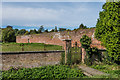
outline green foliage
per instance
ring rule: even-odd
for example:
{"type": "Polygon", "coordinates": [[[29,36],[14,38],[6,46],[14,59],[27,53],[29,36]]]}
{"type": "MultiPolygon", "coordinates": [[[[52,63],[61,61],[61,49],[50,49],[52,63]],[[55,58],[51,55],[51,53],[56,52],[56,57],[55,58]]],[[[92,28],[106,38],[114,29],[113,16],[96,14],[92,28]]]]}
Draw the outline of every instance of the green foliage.
{"type": "Polygon", "coordinates": [[[67,29],[67,31],[72,31],[69,29],[67,29]]]}
{"type": "Polygon", "coordinates": [[[91,41],[91,37],[90,39],[87,35],[83,35],[81,39],[80,40],[82,47],[85,48],[86,51],[85,62],[86,65],[91,65],[92,63],[91,59],[92,55],[92,51],[91,53],[92,49],[90,47],[91,41]]]}
{"type": "Polygon", "coordinates": [[[81,44],[83,48],[88,49],[90,47],[91,41],[91,37],[90,39],[87,35],[83,35],[81,39],[80,40],[81,44]]]}
{"type": "Polygon", "coordinates": [[[47,29],[43,32],[47,32],[48,34],[48,29],[47,29]]]}
{"type": "Polygon", "coordinates": [[[112,76],[110,77],[112,78],[116,78],[120,77],[119,74],[120,76],[120,66],[118,65],[114,65],[116,64],[112,65],[93,65],[89,67],[96,69],[97,69],[106,73],[110,74],[108,77],[112,76]],[[119,67],[119,68],[118,69],[118,67],[119,67]]]}
{"type": "Polygon", "coordinates": [[[101,56],[99,52],[98,54],[98,49],[95,47],[91,48],[90,46],[91,42],[91,37],[90,39],[87,35],[83,35],[81,39],[80,40],[82,46],[85,50],[86,52],[85,61],[86,65],[91,65],[95,62],[92,60],[92,56],[95,55],[97,55],[100,62],[101,60],[101,56]]]}
{"type": "Polygon", "coordinates": [[[27,32],[26,31],[25,29],[20,29],[22,30],[17,31],[17,35],[23,35],[27,32]]]}
{"type": "Polygon", "coordinates": [[[38,32],[37,33],[36,29],[32,30],[31,29],[29,33],[28,33],[24,33],[27,34],[31,33],[29,34],[37,34],[38,32]]]}
{"type": "Polygon", "coordinates": [[[66,28],[59,28],[59,31],[66,31],[66,28]]]}
{"type": "Polygon", "coordinates": [[[67,59],[67,64],[70,65],[72,64],[71,56],[72,57],[70,50],[69,52],[68,50],[67,59]]]}
{"type": "Polygon", "coordinates": [[[113,59],[108,55],[108,52],[104,52],[103,56],[104,55],[103,63],[108,64],[110,64],[108,65],[115,63],[111,60],[113,59]]]}
{"type": "Polygon", "coordinates": [[[54,31],[57,32],[58,32],[57,27],[56,25],[54,31]]]}
{"type": "Polygon", "coordinates": [[[82,24],[79,26],[79,29],[86,29],[87,27],[82,24]]]}
{"type": "MultiPolygon", "coordinates": [[[[87,50],[86,53],[85,60],[85,64],[89,66],[92,65],[92,53],[91,52],[87,50]]],[[[90,47],[90,49],[91,49],[91,48],[90,47]]]]}
{"type": "Polygon", "coordinates": [[[60,64],[63,65],[65,64],[65,52],[64,52],[62,53],[61,54],[61,60],[60,64]]]}
{"type": "Polygon", "coordinates": [[[25,35],[29,35],[31,33],[27,31],[26,30],[25,35]]]}
{"type": "Polygon", "coordinates": [[[58,66],[56,65],[54,66],[45,66],[37,68],[27,68],[15,69],[13,68],[7,71],[3,71],[2,74],[3,79],[8,79],[6,80],[11,79],[18,79],[16,78],[23,79],[60,79],[75,78],[82,78],[84,76],[81,70],[73,69],[72,70],[69,66],[63,65],[58,65],[58,66]]]}
{"type": "Polygon", "coordinates": [[[19,30],[18,29],[14,29],[15,31],[16,34],[19,30]]]}
{"type": "Polygon", "coordinates": [[[38,33],[44,32],[44,29],[43,24],[42,26],[40,26],[39,30],[38,28],[38,33]]]}
{"type": "Polygon", "coordinates": [[[53,30],[52,28],[50,32],[54,32],[54,28],[53,30]]]}
{"type": "Polygon", "coordinates": [[[8,25],[6,28],[11,28],[12,30],[13,27],[8,25]]]}
{"type": "Polygon", "coordinates": [[[120,13],[119,15],[120,11],[120,1],[118,2],[107,2],[103,5],[102,9],[103,7],[103,11],[99,13],[99,18],[96,25],[95,36],[98,40],[102,41],[103,44],[106,48],[110,57],[117,63],[119,64],[120,62],[120,13]]]}
{"type": "Polygon", "coordinates": [[[71,63],[74,64],[80,64],[82,59],[82,53],[80,52],[82,52],[80,47],[72,47],[71,50],[71,63]]]}
{"type": "Polygon", "coordinates": [[[16,41],[15,30],[10,27],[7,28],[6,27],[3,31],[2,29],[2,41],[5,42],[15,42],[16,41]]]}

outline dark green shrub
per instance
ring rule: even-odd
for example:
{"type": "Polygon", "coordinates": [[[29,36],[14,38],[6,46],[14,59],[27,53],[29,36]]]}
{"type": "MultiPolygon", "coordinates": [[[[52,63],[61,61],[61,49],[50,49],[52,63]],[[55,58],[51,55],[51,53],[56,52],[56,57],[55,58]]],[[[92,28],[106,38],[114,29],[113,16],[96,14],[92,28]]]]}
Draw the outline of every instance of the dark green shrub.
{"type": "Polygon", "coordinates": [[[71,63],[74,64],[80,64],[82,59],[82,53],[80,52],[82,52],[80,47],[72,47],[71,50],[71,63]]]}
{"type": "Polygon", "coordinates": [[[64,52],[62,53],[61,54],[61,60],[60,64],[64,65],[65,63],[65,52],[64,52]]]}
{"type": "Polygon", "coordinates": [[[119,0],[115,2],[114,1],[112,2],[107,2],[103,5],[102,9],[104,10],[99,13],[99,18],[96,25],[95,33],[95,37],[103,43],[103,44],[106,48],[110,57],[111,57],[112,61],[113,61],[118,64],[120,64],[120,13],[119,15],[120,11],[120,2],[119,0]]]}
{"type": "Polygon", "coordinates": [[[81,39],[80,38],[81,45],[83,48],[88,49],[90,47],[91,41],[91,37],[90,39],[87,35],[83,35],[81,39]]]}
{"type": "Polygon", "coordinates": [[[41,80],[46,79],[51,79],[49,80],[54,79],[60,79],[75,78],[82,78],[84,76],[81,70],[75,69],[71,69],[69,66],[65,65],[58,65],[58,66],[56,65],[54,66],[45,66],[37,68],[22,68],[17,70],[15,69],[11,69],[7,71],[3,71],[2,74],[3,79],[7,80],[12,79],[10,80],[15,79],[24,80],[33,79],[31,80],[36,79],[43,79],[41,80]]]}
{"type": "Polygon", "coordinates": [[[68,51],[67,58],[67,64],[70,65],[72,64],[71,56],[72,58],[71,54],[71,53],[72,52],[68,51]]]}
{"type": "Polygon", "coordinates": [[[90,66],[91,65],[95,62],[92,60],[92,56],[95,55],[99,56],[99,61],[100,59],[100,53],[98,53],[98,49],[95,47],[91,48],[90,46],[91,42],[91,37],[90,39],[87,35],[83,35],[81,39],[80,40],[82,47],[85,49],[86,53],[85,60],[85,64],[90,66]]]}
{"type": "Polygon", "coordinates": [[[113,59],[109,56],[108,52],[104,52],[104,58],[103,63],[108,64],[109,64],[109,65],[114,63],[115,62],[111,60],[113,59]]]}

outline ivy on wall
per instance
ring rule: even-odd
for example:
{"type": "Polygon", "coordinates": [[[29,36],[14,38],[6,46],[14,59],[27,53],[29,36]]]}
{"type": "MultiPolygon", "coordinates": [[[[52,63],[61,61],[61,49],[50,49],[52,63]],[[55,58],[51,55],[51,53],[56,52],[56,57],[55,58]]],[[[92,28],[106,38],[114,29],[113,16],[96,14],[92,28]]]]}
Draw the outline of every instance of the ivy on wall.
{"type": "Polygon", "coordinates": [[[88,65],[92,65],[93,64],[92,57],[93,53],[95,55],[99,55],[98,50],[96,47],[91,48],[90,45],[92,41],[91,42],[91,38],[86,35],[83,35],[81,39],[80,40],[82,46],[85,50],[86,51],[85,64],[88,65]]]}

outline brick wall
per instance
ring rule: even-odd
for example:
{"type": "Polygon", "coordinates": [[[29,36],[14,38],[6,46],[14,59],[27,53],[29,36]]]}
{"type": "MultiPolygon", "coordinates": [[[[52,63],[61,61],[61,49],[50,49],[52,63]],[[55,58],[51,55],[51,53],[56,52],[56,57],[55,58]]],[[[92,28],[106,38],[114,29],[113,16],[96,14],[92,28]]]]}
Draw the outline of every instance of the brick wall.
{"type": "Polygon", "coordinates": [[[32,43],[43,43],[48,44],[59,45],[64,46],[63,38],[64,39],[72,39],[72,47],[76,41],[77,43],[78,41],[79,46],[81,46],[80,42],[80,38],[84,35],[86,34],[87,36],[91,37],[92,41],[91,47],[96,47],[100,49],[105,49],[102,45],[101,47],[101,42],[94,38],[94,34],[95,28],[91,29],[82,29],[75,31],[70,31],[58,32],[44,33],[31,35],[27,35],[17,36],[16,38],[16,42],[19,43],[28,43],[28,40],[29,38],[29,42],[32,43]]]}
{"type": "Polygon", "coordinates": [[[61,57],[61,53],[65,51],[40,51],[38,52],[11,52],[5,53],[7,52],[2,53],[2,68],[3,70],[7,70],[11,67],[25,67],[27,68],[38,67],[46,65],[51,65],[60,64],[61,57]]]}

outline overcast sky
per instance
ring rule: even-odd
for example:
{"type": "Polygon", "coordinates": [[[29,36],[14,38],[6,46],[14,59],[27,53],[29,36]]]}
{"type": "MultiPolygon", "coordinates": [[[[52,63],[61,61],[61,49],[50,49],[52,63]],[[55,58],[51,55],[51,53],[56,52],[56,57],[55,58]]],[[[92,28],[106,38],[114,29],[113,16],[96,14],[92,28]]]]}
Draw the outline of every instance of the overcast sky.
{"type": "Polygon", "coordinates": [[[2,26],[4,27],[8,25],[10,25],[16,28],[22,29],[23,28],[27,29],[31,29],[35,28],[38,29],[40,25],[44,25],[44,27],[50,29],[56,27],[54,26],[67,28],[71,29],[78,28],[78,26],[82,23],[87,26],[90,27],[95,27],[97,19],[98,17],[99,19],[99,12],[102,11],[102,5],[106,2],[3,2],[2,5],[2,26]]]}

